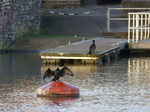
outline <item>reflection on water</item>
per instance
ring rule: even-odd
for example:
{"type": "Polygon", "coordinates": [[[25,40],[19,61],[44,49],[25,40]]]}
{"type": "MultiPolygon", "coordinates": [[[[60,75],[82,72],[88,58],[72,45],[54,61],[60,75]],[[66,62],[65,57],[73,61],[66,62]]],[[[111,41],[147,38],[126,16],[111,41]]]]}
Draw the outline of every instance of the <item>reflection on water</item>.
{"type": "Polygon", "coordinates": [[[118,62],[114,62],[107,65],[67,65],[75,75],[74,77],[66,76],[62,77],[60,80],[74,85],[78,87],[80,92],[80,98],[75,99],[67,98],[56,99],[50,98],[49,99],[45,98],[37,98],[36,93],[36,89],[41,86],[49,83],[50,79],[43,80],[42,78],[43,74],[48,67],[55,70],[56,66],[54,65],[50,65],[48,66],[42,65],[41,60],[38,54],[17,54],[8,54],[0,55],[0,101],[1,99],[0,106],[0,111],[4,112],[13,111],[20,111],[24,112],[28,111],[35,112],[39,111],[44,112],[81,112],[85,111],[90,112],[115,112],[113,111],[121,112],[125,111],[126,112],[146,112],[150,111],[150,95],[150,59],[149,57],[122,59],[118,62]]]}
{"type": "Polygon", "coordinates": [[[57,97],[59,98],[55,97],[48,97],[50,98],[46,97],[38,97],[39,100],[43,101],[44,105],[46,103],[47,106],[47,101],[50,101],[50,106],[52,102],[52,104],[57,104],[58,105],[63,104],[63,103],[72,101],[77,99],[80,97],[57,97]]]}
{"type": "Polygon", "coordinates": [[[133,84],[133,83],[137,85],[141,85],[141,82],[146,81],[146,82],[150,82],[150,79],[148,78],[147,78],[150,74],[150,59],[148,58],[140,58],[134,59],[136,58],[132,58],[128,60],[128,77],[129,83],[133,84]]]}

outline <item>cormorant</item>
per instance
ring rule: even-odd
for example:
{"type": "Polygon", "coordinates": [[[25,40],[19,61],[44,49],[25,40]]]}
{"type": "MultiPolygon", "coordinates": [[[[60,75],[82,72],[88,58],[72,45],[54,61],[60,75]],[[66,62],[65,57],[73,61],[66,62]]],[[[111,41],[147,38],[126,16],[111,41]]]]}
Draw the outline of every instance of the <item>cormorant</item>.
{"type": "Polygon", "coordinates": [[[93,40],[93,44],[90,46],[88,54],[94,54],[96,48],[95,41],[96,40],[93,40]]]}
{"type": "Polygon", "coordinates": [[[67,67],[63,67],[61,70],[57,67],[58,68],[54,71],[52,71],[49,67],[45,72],[43,78],[44,80],[46,77],[51,78],[53,75],[54,78],[50,81],[59,81],[60,75],[62,77],[66,75],[74,76],[74,75],[71,70],[67,67]]]}
{"type": "Polygon", "coordinates": [[[42,0],[42,3],[47,3],[43,0],[42,0]]]}

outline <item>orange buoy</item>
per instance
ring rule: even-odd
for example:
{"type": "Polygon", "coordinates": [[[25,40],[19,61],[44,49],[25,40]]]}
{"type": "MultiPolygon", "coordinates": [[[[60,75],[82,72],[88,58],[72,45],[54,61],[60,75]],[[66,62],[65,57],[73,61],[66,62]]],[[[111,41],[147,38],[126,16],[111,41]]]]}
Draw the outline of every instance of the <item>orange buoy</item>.
{"type": "Polygon", "coordinates": [[[78,88],[72,85],[64,83],[65,82],[52,82],[48,84],[40,87],[37,89],[37,96],[48,97],[77,97],[79,96],[79,92],[78,88]]]}

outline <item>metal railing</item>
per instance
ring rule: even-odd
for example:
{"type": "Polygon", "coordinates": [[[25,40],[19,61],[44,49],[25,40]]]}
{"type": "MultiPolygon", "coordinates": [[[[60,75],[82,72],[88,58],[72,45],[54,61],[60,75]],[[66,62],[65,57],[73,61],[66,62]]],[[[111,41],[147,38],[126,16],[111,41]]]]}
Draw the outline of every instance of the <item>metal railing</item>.
{"type": "Polygon", "coordinates": [[[144,10],[142,11],[147,10],[149,10],[150,12],[150,8],[108,8],[107,13],[107,30],[109,33],[110,31],[111,33],[110,26],[111,21],[123,20],[124,22],[126,20],[127,22],[128,18],[129,17],[121,17],[117,14],[115,12],[115,15],[119,16],[117,17],[111,17],[111,11],[115,10],[113,11],[119,11],[120,10],[121,11],[120,15],[122,15],[122,11],[129,10],[138,10],[136,11],[142,10],[140,11],[144,10]]]}
{"type": "Polygon", "coordinates": [[[150,12],[138,12],[136,13],[128,13],[128,42],[133,42],[138,43],[139,40],[148,39],[150,38],[150,12]]]}

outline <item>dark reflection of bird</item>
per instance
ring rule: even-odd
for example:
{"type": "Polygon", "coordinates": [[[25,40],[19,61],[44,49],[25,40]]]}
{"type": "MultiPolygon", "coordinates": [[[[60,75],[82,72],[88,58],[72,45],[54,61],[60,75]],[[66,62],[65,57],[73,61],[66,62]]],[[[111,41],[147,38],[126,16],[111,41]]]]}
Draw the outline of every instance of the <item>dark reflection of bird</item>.
{"type": "Polygon", "coordinates": [[[96,49],[95,40],[93,40],[93,44],[90,46],[88,54],[94,54],[94,53],[96,49]]]}
{"type": "Polygon", "coordinates": [[[48,78],[55,77],[50,81],[59,81],[60,75],[62,77],[66,75],[74,76],[74,75],[71,70],[67,67],[63,67],[61,70],[57,67],[58,68],[54,71],[53,71],[49,68],[46,70],[44,75],[43,78],[44,80],[47,76],[48,78]]]}

